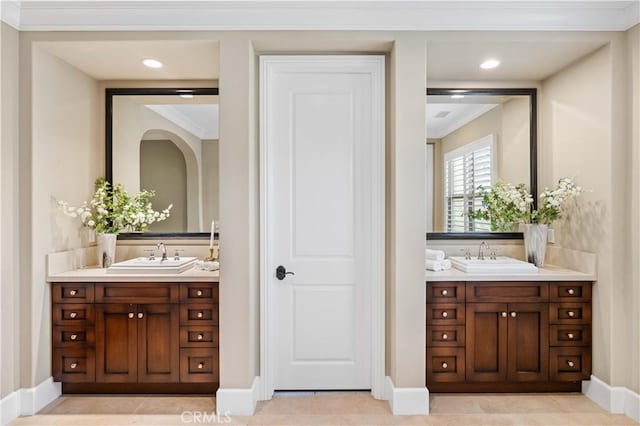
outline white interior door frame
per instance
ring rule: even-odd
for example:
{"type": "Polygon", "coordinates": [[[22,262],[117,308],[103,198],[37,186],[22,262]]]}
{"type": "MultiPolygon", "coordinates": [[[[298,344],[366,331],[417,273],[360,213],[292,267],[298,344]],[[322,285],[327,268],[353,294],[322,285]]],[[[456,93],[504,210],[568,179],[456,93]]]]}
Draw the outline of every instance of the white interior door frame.
{"type": "Polygon", "coordinates": [[[371,313],[372,327],[371,350],[371,393],[375,399],[384,399],[385,361],[385,114],[384,86],[385,82],[385,56],[361,55],[301,55],[295,56],[267,55],[260,57],[260,235],[260,364],[259,399],[270,400],[274,392],[275,362],[273,348],[275,332],[273,328],[275,311],[272,307],[274,302],[274,295],[268,284],[270,278],[274,273],[268,244],[274,233],[272,220],[269,216],[270,190],[269,186],[270,166],[268,159],[268,133],[267,104],[266,100],[269,92],[269,75],[274,65],[283,62],[300,63],[308,66],[343,61],[347,67],[350,60],[370,64],[372,99],[374,115],[371,143],[374,147],[371,161],[373,172],[371,183],[373,190],[372,234],[371,285],[371,313]]]}

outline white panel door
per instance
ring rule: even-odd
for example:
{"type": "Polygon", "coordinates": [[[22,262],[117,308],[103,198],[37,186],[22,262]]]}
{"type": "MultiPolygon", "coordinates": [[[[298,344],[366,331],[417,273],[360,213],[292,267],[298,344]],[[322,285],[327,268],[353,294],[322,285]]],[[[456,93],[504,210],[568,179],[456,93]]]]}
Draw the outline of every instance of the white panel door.
{"type": "Polygon", "coordinates": [[[272,383],[274,390],[314,389],[371,389],[372,327],[372,281],[380,261],[372,248],[372,232],[381,232],[379,212],[385,208],[379,178],[383,173],[384,134],[383,130],[384,58],[375,56],[267,56],[261,58],[262,98],[261,135],[265,169],[262,173],[267,232],[265,269],[272,316],[268,317],[269,355],[272,359],[273,373],[272,383]],[[279,280],[275,272],[279,265],[294,273],[279,280]]]}

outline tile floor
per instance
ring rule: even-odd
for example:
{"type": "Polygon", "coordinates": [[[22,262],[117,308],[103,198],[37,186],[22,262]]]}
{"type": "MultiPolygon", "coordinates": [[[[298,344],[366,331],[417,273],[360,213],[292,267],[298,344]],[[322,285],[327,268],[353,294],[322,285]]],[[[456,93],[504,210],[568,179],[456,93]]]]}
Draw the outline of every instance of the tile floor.
{"type": "Polygon", "coordinates": [[[282,425],[526,425],[638,425],[633,420],[623,415],[608,414],[594,403],[581,394],[458,394],[434,394],[430,396],[431,416],[392,416],[387,402],[374,400],[367,392],[308,392],[310,393],[278,394],[271,401],[259,402],[255,416],[212,419],[215,399],[210,397],[132,396],[62,396],[34,416],[17,419],[9,424],[13,426],[36,425],[94,426],[119,425],[188,425],[211,424],[282,425]],[[209,417],[195,417],[192,413],[206,413],[209,417]]]}

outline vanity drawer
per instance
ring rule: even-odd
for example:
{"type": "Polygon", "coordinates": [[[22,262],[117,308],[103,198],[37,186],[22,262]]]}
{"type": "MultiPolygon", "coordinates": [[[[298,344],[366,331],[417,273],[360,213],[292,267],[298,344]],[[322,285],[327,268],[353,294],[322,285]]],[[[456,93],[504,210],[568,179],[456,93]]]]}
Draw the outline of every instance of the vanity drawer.
{"type": "Polygon", "coordinates": [[[180,350],[180,383],[215,383],[219,382],[219,373],[218,348],[189,348],[180,350]]]}
{"type": "Polygon", "coordinates": [[[435,325],[433,326],[427,326],[426,331],[426,343],[427,347],[448,347],[465,346],[465,326],[453,326],[435,325]]]}
{"type": "Polygon", "coordinates": [[[550,284],[550,301],[555,302],[587,302],[591,301],[592,286],[592,282],[556,282],[550,284]]]}
{"type": "Polygon", "coordinates": [[[180,306],[180,325],[218,325],[218,304],[208,304],[186,304],[180,306]]]}
{"type": "Polygon", "coordinates": [[[96,303],[129,303],[133,304],[160,303],[177,303],[179,299],[179,289],[177,285],[169,283],[143,283],[96,283],[95,298],[96,303]]]}
{"type": "Polygon", "coordinates": [[[549,312],[550,314],[550,324],[587,324],[591,322],[591,306],[587,303],[551,303],[549,312]]]}
{"type": "Polygon", "coordinates": [[[82,283],[52,283],[52,299],[53,303],[94,303],[94,284],[82,283]]]}
{"type": "Polygon", "coordinates": [[[552,347],[550,350],[550,358],[549,362],[550,370],[550,381],[575,381],[588,380],[591,374],[591,349],[579,347],[552,347]]]}
{"type": "Polygon", "coordinates": [[[184,326],[180,328],[180,347],[218,347],[218,326],[184,326]]]}
{"type": "Polygon", "coordinates": [[[426,325],[463,325],[465,322],[465,304],[428,304],[426,307],[426,325]]]}
{"type": "Polygon", "coordinates": [[[466,301],[469,303],[512,303],[545,302],[549,301],[549,285],[545,282],[506,282],[468,282],[466,286],[466,301]]]}
{"type": "Polygon", "coordinates": [[[465,348],[427,348],[426,355],[427,388],[430,382],[464,382],[465,378],[465,348]]]}
{"type": "Polygon", "coordinates": [[[550,325],[550,346],[591,346],[591,325],[550,325]]]}
{"type": "Polygon", "coordinates": [[[90,383],[95,381],[95,353],[93,349],[54,349],[53,354],[52,365],[54,380],[69,383],[90,383]]]}
{"type": "Polygon", "coordinates": [[[81,348],[89,346],[94,348],[95,344],[95,333],[93,327],[85,327],[81,325],[79,326],[54,326],[52,339],[54,348],[81,348]]]}
{"type": "Polygon", "coordinates": [[[180,285],[180,301],[189,303],[196,302],[203,302],[218,303],[218,288],[217,284],[207,283],[189,283],[180,285]]]}
{"type": "Polygon", "coordinates": [[[94,306],[87,304],[54,304],[52,311],[53,322],[58,325],[93,324],[94,322],[94,306]]]}
{"type": "Polygon", "coordinates": [[[427,284],[427,297],[426,299],[427,303],[464,303],[465,299],[465,282],[434,282],[427,284]]]}

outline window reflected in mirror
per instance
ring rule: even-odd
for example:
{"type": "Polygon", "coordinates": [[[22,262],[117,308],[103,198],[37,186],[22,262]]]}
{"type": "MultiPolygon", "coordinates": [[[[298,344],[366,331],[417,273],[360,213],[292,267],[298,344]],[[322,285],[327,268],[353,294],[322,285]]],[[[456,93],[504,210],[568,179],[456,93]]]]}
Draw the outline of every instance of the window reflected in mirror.
{"type": "Polygon", "coordinates": [[[157,194],[152,201],[155,207],[173,205],[169,219],[150,225],[149,232],[159,233],[210,232],[212,220],[219,220],[218,190],[218,95],[195,95],[187,93],[167,95],[114,95],[112,102],[112,181],[123,185],[131,194],[143,190],[153,190],[157,194]]]}
{"type": "Polygon", "coordinates": [[[531,161],[530,154],[535,143],[532,128],[532,97],[527,94],[489,93],[492,89],[476,93],[472,90],[429,89],[426,108],[427,138],[427,232],[440,233],[465,233],[490,232],[491,228],[488,222],[471,218],[465,213],[482,205],[481,188],[488,188],[497,182],[524,183],[529,187],[534,182],[530,167],[531,161]]]}

